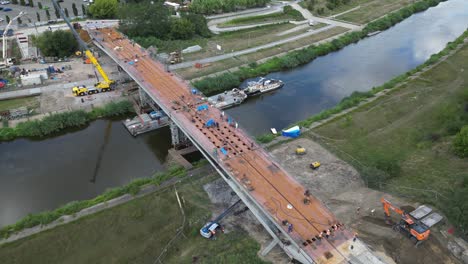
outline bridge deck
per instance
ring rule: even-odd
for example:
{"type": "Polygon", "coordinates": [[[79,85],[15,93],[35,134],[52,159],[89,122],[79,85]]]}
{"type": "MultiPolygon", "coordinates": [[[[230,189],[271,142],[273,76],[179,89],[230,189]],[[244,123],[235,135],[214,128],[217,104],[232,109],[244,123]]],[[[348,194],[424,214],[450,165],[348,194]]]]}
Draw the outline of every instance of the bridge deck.
{"type": "Polygon", "coordinates": [[[229,124],[221,114],[220,110],[210,106],[207,110],[197,111],[197,106],[207,104],[200,95],[192,95],[189,84],[170,73],[166,72],[162,64],[151,59],[149,54],[137,44],[133,43],[115,30],[110,28],[104,28],[90,31],[97,42],[122,65],[127,72],[142,83],[146,92],[158,98],[165,108],[171,110],[167,114],[186,130],[207,153],[213,153],[217,159],[218,164],[230,173],[271,216],[286,233],[289,228],[281,223],[286,220],[293,225],[293,231],[289,235],[316,263],[340,263],[350,259],[347,256],[347,242],[353,237],[350,232],[340,227],[335,232],[332,226],[339,223],[332,213],[317,199],[310,195],[310,204],[304,204],[305,190],[301,185],[273,160],[271,156],[254,142],[242,129],[236,128],[229,124]],[[210,118],[219,123],[219,127],[208,127],[204,125],[210,118]],[[327,230],[331,230],[330,238],[316,239],[319,234],[327,230]],[[225,149],[229,154],[222,154],[221,148],[225,149]]]}

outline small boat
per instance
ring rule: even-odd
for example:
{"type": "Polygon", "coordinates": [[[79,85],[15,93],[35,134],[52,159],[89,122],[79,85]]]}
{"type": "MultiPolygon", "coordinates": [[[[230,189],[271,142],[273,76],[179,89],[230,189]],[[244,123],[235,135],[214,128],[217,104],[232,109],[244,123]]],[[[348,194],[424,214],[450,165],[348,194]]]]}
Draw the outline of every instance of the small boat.
{"type": "Polygon", "coordinates": [[[249,96],[257,95],[260,94],[275,90],[281,88],[284,84],[281,80],[271,79],[266,79],[262,77],[257,81],[254,81],[248,82],[248,86],[244,89],[244,92],[249,96]]]}

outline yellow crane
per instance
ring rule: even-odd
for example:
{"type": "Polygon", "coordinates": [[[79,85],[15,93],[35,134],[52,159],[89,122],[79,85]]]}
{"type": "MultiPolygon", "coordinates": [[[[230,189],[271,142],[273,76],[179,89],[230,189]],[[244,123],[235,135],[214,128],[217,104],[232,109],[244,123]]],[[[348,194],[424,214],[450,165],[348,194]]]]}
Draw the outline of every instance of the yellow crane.
{"type": "Polygon", "coordinates": [[[115,81],[110,79],[99,63],[97,59],[89,49],[86,43],[81,39],[79,35],[71,24],[68,18],[64,13],[60,6],[57,4],[56,0],[51,0],[55,8],[60,14],[63,18],[67,24],[75,38],[78,42],[81,48],[84,52],[86,56],[91,62],[95,67],[104,80],[100,81],[97,75],[98,81],[93,87],[87,87],[83,85],[76,86],[72,88],[72,91],[75,96],[81,96],[110,91],[115,88],[115,81]]]}

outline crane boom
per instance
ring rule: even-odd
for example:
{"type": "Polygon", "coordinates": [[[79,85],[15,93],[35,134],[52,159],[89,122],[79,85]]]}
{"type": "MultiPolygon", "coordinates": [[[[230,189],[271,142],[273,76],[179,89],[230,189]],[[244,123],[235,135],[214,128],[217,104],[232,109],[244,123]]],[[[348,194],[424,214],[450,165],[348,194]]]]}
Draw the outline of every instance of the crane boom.
{"type": "MultiPolygon", "coordinates": [[[[88,45],[82,40],[78,33],[72,25],[70,21],[56,1],[57,0],[51,0],[54,6],[58,11],[63,18],[70,29],[75,38],[79,44],[80,48],[85,51],[85,54],[96,68],[104,80],[95,84],[95,87],[103,91],[108,91],[112,89],[115,81],[110,79],[101,66],[98,61],[93,54],[89,49],[88,45]]],[[[75,93],[79,94],[80,93],[77,89],[75,93]]]]}
{"type": "Polygon", "coordinates": [[[393,210],[394,211],[400,215],[402,215],[406,213],[401,209],[391,204],[391,202],[390,202],[383,197],[381,199],[385,213],[385,214],[388,218],[390,216],[390,212],[389,209],[393,210]]]}

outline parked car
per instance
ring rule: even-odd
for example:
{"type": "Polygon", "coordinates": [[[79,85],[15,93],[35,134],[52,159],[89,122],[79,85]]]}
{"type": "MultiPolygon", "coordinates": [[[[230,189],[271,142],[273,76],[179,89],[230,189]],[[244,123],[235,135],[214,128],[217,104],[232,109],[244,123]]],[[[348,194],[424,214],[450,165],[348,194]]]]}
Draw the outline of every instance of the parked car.
{"type": "Polygon", "coordinates": [[[14,35],[13,32],[14,34],[13,29],[8,29],[6,36],[13,36],[14,35]]]}
{"type": "Polygon", "coordinates": [[[0,6],[0,10],[3,10],[5,8],[1,7],[0,6]]]}
{"type": "Polygon", "coordinates": [[[0,4],[4,5],[9,4],[10,4],[10,1],[0,1],[0,4]]]}
{"type": "Polygon", "coordinates": [[[3,11],[8,12],[13,10],[10,8],[4,8],[3,11]]]}
{"type": "Polygon", "coordinates": [[[0,18],[0,22],[3,22],[5,20],[2,18],[0,18]]]}

